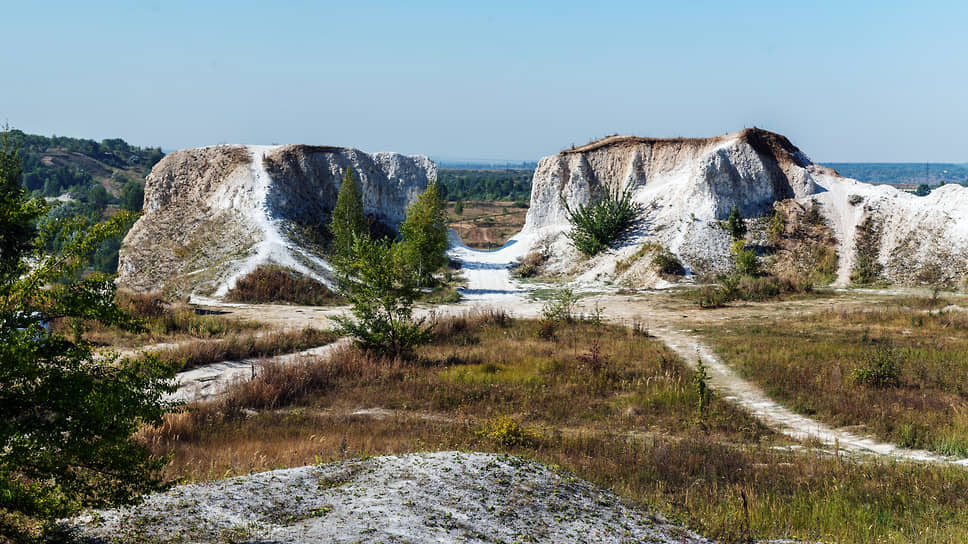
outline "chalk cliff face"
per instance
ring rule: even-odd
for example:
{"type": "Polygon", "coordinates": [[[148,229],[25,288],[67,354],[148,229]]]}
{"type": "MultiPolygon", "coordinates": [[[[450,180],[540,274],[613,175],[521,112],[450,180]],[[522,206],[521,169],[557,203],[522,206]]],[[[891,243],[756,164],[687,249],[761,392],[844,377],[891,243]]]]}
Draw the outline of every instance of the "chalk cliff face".
{"type": "MultiPolygon", "coordinates": [[[[945,262],[958,262],[968,245],[968,189],[959,187],[944,188],[946,197],[917,197],[886,186],[874,186],[843,178],[832,170],[815,164],[784,136],[759,129],[748,129],[740,132],[704,139],[656,139],[615,136],[541,159],[534,174],[531,204],[521,239],[540,244],[551,257],[548,269],[591,282],[602,280],[636,282],[624,272],[616,271],[616,264],[624,260],[626,266],[644,242],[656,242],[671,250],[690,271],[698,273],[728,272],[732,265],[729,234],[720,225],[735,205],[745,217],[760,217],[771,212],[775,202],[793,198],[810,207],[815,200],[837,240],[838,263],[837,282],[846,284],[856,260],[857,227],[870,215],[880,228],[878,256],[885,280],[910,283],[930,259],[927,254],[944,254],[945,262]],[[639,226],[617,249],[588,260],[581,259],[563,235],[570,227],[565,206],[576,207],[611,189],[632,187],[633,200],[643,205],[645,215],[639,226]],[[918,245],[919,233],[928,233],[941,242],[918,245]]],[[[967,272],[963,258],[954,270],[967,272]]]]}
{"type": "Polygon", "coordinates": [[[124,240],[119,266],[119,286],[139,291],[158,290],[170,295],[223,296],[239,278],[263,264],[278,264],[329,283],[330,269],[310,234],[327,221],[347,167],[352,166],[362,189],[365,213],[394,229],[404,218],[406,208],[437,174],[436,165],[426,157],[383,153],[369,154],[349,148],[296,145],[290,146],[220,146],[183,150],[167,155],[148,175],[145,190],[145,211],[124,240]]]}

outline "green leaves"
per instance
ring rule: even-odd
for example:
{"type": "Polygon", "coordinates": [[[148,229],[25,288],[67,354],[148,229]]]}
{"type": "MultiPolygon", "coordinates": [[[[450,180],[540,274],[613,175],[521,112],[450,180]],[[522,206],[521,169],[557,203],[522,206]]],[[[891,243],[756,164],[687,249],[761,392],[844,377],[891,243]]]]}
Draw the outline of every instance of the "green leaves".
{"type": "Polygon", "coordinates": [[[359,185],[354,174],[351,166],[348,166],[344,176],[330,220],[330,231],[332,235],[331,250],[335,259],[348,256],[351,252],[355,237],[362,236],[368,232],[359,185]]]}
{"type": "Polygon", "coordinates": [[[425,190],[407,210],[406,219],[400,226],[404,254],[410,265],[416,270],[418,286],[430,285],[433,281],[433,274],[447,263],[446,251],[448,247],[447,230],[444,203],[440,197],[437,182],[430,182],[425,190]]]}
{"type": "Polygon", "coordinates": [[[150,358],[140,363],[114,357],[95,357],[92,347],[78,336],[72,342],[41,327],[44,319],[67,318],[81,331],[89,320],[135,327],[134,322],[115,305],[115,288],[111,276],[98,274],[73,282],[101,242],[123,231],[134,218],[130,213],[119,213],[103,223],[90,225],[85,217],[67,217],[43,224],[38,231],[34,224],[47,209],[42,199],[29,199],[19,182],[19,158],[4,134],[0,157],[0,529],[11,518],[20,520],[20,527],[37,526],[86,506],[99,506],[136,499],[142,492],[162,488],[161,469],[167,460],[152,457],[132,436],[142,425],[159,423],[169,407],[161,398],[175,388],[169,380],[175,371],[150,358]]]}
{"type": "Polygon", "coordinates": [[[358,346],[363,349],[394,357],[411,355],[414,347],[430,341],[430,329],[423,326],[423,320],[414,320],[412,316],[412,306],[418,292],[416,286],[417,276],[405,255],[404,245],[387,240],[374,240],[364,235],[355,237],[349,255],[336,264],[341,286],[345,295],[350,302],[355,319],[345,316],[336,318],[338,333],[354,337],[358,346]]]}
{"type": "Polygon", "coordinates": [[[633,226],[641,212],[641,207],[631,200],[632,188],[628,187],[620,193],[617,188],[609,191],[601,198],[590,204],[584,204],[575,209],[565,206],[572,228],[568,235],[575,247],[588,256],[593,256],[602,251],[607,249],[633,226]]]}

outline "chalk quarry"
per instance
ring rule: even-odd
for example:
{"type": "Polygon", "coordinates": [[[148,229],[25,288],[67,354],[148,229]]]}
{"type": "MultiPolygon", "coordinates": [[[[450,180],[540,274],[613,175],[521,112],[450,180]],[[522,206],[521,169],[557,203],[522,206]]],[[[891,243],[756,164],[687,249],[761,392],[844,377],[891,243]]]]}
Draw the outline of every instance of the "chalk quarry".
{"type": "MultiPolygon", "coordinates": [[[[645,289],[667,284],[650,263],[644,244],[665,249],[680,260],[689,275],[712,277],[732,269],[731,237],[722,224],[734,206],[747,218],[768,218],[776,207],[815,209],[822,215],[835,258],[834,285],[847,285],[858,259],[858,235],[867,230],[866,258],[877,262],[880,281],[905,285],[920,283],[932,266],[948,283],[961,283],[968,274],[968,188],[950,185],[921,198],[886,185],[876,186],[849,179],[813,162],[784,136],[759,129],[748,130],[700,139],[663,139],[614,136],[541,159],[534,174],[530,207],[523,231],[514,239],[518,256],[538,251],[548,257],[544,272],[592,285],[610,284],[645,289]],[[608,190],[631,188],[633,200],[641,205],[644,214],[634,230],[614,248],[587,260],[571,246],[566,234],[570,227],[566,210],[590,201],[608,190]]],[[[369,154],[350,148],[293,145],[289,146],[219,146],[178,151],[165,157],[147,177],[145,212],[124,240],[119,267],[119,285],[137,291],[159,290],[170,296],[224,297],[238,279],[261,265],[276,264],[331,285],[332,275],[316,233],[329,217],[346,167],[352,166],[360,181],[367,215],[392,228],[403,220],[406,208],[437,174],[437,166],[427,157],[383,153],[369,154]]],[[[763,240],[748,240],[762,254],[770,252],[763,240]]]]}
{"type": "Polygon", "coordinates": [[[968,272],[968,187],[945,186],[922,198],[886,185],[877,186],[849,179],[813,162],[784,136],[759,129],[749,129],[716,137],[696,139],[661,139],[614,136],[540,160],[533,179],[531,206],[521,238],[549,257],[547,270],[590,283],[613,282],[634,287],[651,287],[664,281],[649,270],[647,264],[631,262],[626,270],[616,270],[618,263],[633,261],[643,243],[654,242],[673,252],[691,273],[726,273],[732,265],[731,237],[722,224],[734,205],[748,219],[770,215],[776,203],[791,200],[809,208],[815,201],[836,241],[837,264],[836,285],[848,284],[857,256],[858,229],[869,217],[876,233],[876,260],[882,267],[882,280],[902,284],[916,283],[924,268],[939,262],[951,280],[963,279],[968,272]],[[578,207],[609,190],[632,188],[632,199],[643,206],[644,215],[637,229],[613,250],[586,260],[569,244],[565,234],[570,227],[565,206],[578,207]]]}
{"type": "Polygon", "coordinates": [[[360,183],[366,215],[394,229],[404,218],[406,208],[437,175],[437,167],[428,157],[383,153],[370,154],[351,148],[298,145],[276,146],[223,146],[181,150],[168,155],[153,168],[146,181],[144,213],[124,240],[119,265],[118,285],[137,291],[160,291],[169,296],[224,296],[240,278],[262,265],[280,265],[330,285],[332,276],[318,240],[319,227],[329,219],[346,168],[352,167],[360,183]]]}

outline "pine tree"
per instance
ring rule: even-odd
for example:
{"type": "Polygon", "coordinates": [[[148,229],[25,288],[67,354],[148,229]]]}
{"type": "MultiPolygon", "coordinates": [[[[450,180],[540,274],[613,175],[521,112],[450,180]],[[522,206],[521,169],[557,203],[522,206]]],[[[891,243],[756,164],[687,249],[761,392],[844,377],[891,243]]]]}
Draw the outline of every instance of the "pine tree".
{"type": "Polygon", "coordinates": [[[363,209],[362,197],[359,186],[351,166],[348,166],[344,176],[330,220],[330,231],[332,235],[331,250],[334,257],[338,259],[348,256],[351,252],[354,238],[367,233],[367,225],[363,209]]]}
{"type": "Polygon", "coordinates": [[[423,327],[423,320],[415,320],[412,316],[412,306],[417,295],[417,277],[406,256],[403,243],[389,240],[374,240],[365,234],[354,238],[349,255],[335,263],[343,293],[350,302],[355,319],[344,316],[335,318],[338,333],[351,336],[360,348],[394,357],[411,355],[414,347],[430,341],[430,327],[423,327]]]}
{"type": "Polygon", "coordinates": [[[727,220],[727,229],[734,240],[738,240],[743,239],[747,231],[745,220],[739,211],[737,206],[735,205],[731,208],[731,212],[727,220]]]}
{"type": "Polygon", "coordinates": [[[454,212],[457,216],[461,216],[463,212],[463,203],[461,199],[458,199],[455,203],[454,208],[454,212]]]}
{"type": "Polygon", "coordinates": [[[433,274],[447,263],[448,236],[443,202],[436,181],[431,181],[425,191],[408,207],[405,220],[401,225],[400,230],[405,256],[416,272],[419,286],[433,284],[433,274]]]}

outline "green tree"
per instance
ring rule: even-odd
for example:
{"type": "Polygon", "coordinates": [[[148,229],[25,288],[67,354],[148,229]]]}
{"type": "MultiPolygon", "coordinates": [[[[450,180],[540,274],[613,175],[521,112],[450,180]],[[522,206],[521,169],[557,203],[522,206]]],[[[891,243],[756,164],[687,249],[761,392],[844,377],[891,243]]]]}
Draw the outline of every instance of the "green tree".
{"type": "Polygon", "coordinates": [[[169,407],[161,398],[173,389],[170,369],[162,368],[155,358],[137,362],[110,356],[97,359],[89,342],[72,342],[44,327],[48,319],[60,319],[79,325],[92,321],[134,328],[133,322],[115,305],[113,278],[99,274],[71,283],[56,283],[81,269],[101,242],[121,230],[131,214],[120,213],[108,221],[87,227],[87,218],[65,218],[56,226],[34,227],[47,208],[42,199],[30,199],[20,184],[19,155],[5,133],[0,148],[0,371],[0,533],[14,540],[30,538],[57,518],[87,506],[101,506],[134,500],[143,492],[163,488],[160,471],[167,460],[150,457],[147,448],[132,437],[141,425],[158,423],[169,407]],[[58,253],[45,252],[53,237],[61,237],[58,253]]]}
{"type": "Polygon", "coordinates": [[[343,293],[350,302],[355,319],[347,316],[336,317],[337,331],[353,337],[360,348],[390,356],[409,356],[415,346],[428,342],[430,338],[429,327],[424,327],[423,322],[412,317],[412,305],[418,293],[416,275],[405,254],[404,245],[387,239],[373,240],[366,234],[355,237],[349,254],[346,258],[336,261],[336,269],[343,293]]]}
{"type": "Polygon", "coordinates": [[[641,213],[641,207],[632,201],[632,188],[628,187],[620,193],[618,189],[611,190],[590,205],[580,205],[576,210],[565,205],[569,220],[572,227],[568,234],[574,246],[587,255],[592,256],[608,248],[633,226],[641,213]]]}
{"type": "Polygon", "coordinates": [[[337,259],[349,256],[352,250],[354,239],[367,233],[367,223],[364,215],[362,198],[359,186],[351,166],[348,166],[344,176],[330,220],[330,231],[332,236],[331,251],[337,259]]]}
{"type": "Polygon", "coordinates": [[[444,203],[440,196],[437,182],[430,182],[424,192],[408,207],[405,220],[400,228],[404,253],[408,261],[415,270],[419,287],[423,285],[430,285],[434,282],[433,274],[447,263],[446,251],[448,247],[448,237],[444,207],[444,203]]]}
{"type": "Polygon", "coordinates": [[[461,216],[463,213],[463,204],[462,199],[457,199],[457,200],[454,205],[454,212],[457,216],[461,216]]]}
{"type": "Polygon", "coordinates": [[[140,183],[133,181],[128,181],[122,186],[120,194],[120,202],[123,209],[131,211],[139,211],[143,208],[144,194],[144,190],[140,183]]]}
{"type": "Polygon", "coordinates": [[[727,220],[726,227],[733,239],[738,240],[743,239],[747,231],[745,220],[739,211],[737,206],[734,205],[727,220]]]}

